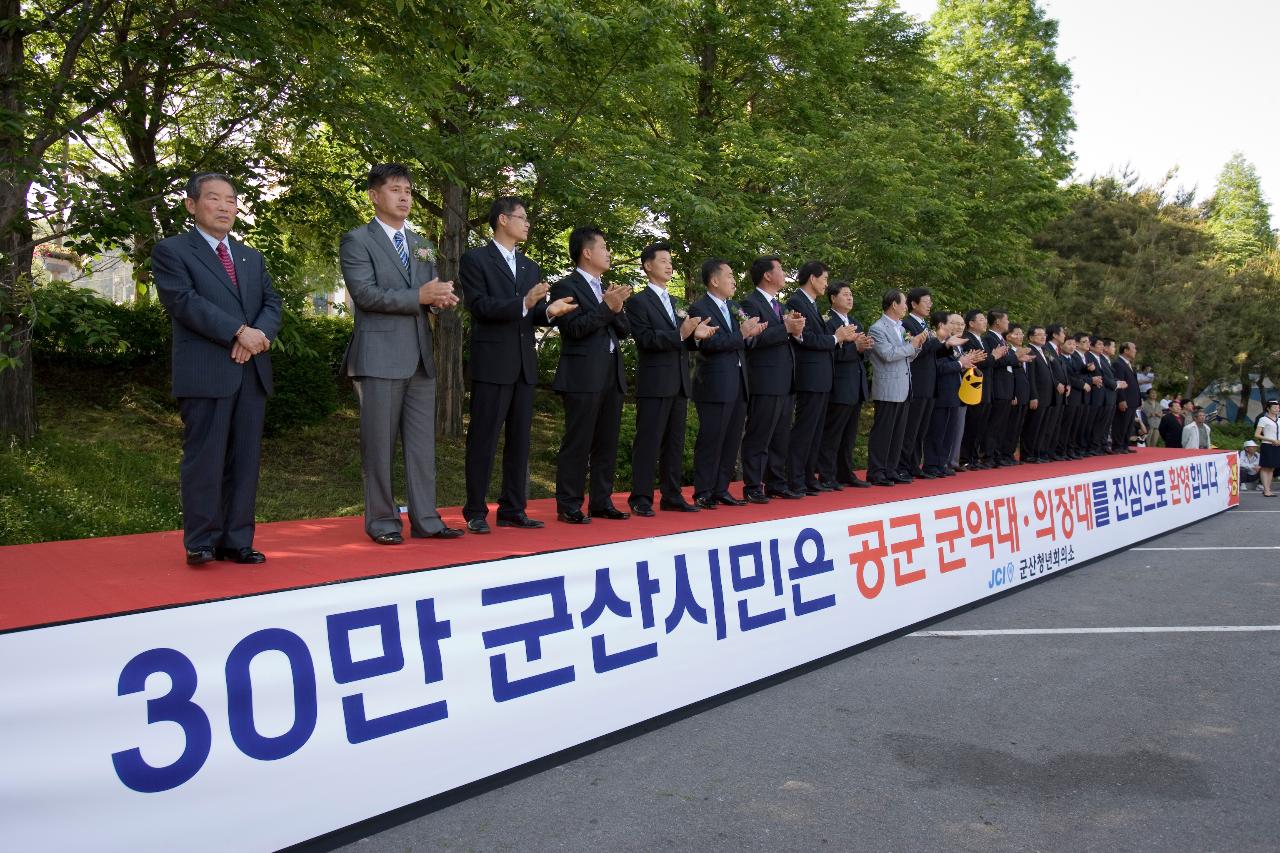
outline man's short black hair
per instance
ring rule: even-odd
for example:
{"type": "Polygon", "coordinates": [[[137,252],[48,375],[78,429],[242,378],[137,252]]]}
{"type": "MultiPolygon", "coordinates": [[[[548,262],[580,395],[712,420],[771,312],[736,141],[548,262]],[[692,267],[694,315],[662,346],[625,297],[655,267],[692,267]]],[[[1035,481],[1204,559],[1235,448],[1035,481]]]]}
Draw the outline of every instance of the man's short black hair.
{"type": "Polygon", "coordinates": [[[712,258],[707,260],[702,264],[701,271],[701,279],[704,286],[709,285],[712,276],[716,274],[721,267],[727,265],[728,261],[718,258],[712,258]]]}
{"type": "Polygon", "coordinates": [[[825,293],[829,300],[839,295],[842,290],[847,289],[851,289],[851,283],[847,280],[835,280],[828,283],[825,293]]]}
{"type": "Polygon", "coordinates": [[[949,323],[950,312],[940,309],[932,312],[929,319],[932,326],[935,328],[945,323],[949,323]]]}
{"type": "Polygon", "coordinates": [[[918,304],[926,296],[932,297],[932,293],[928,288],[922,287],[916,287],[907,291],[908,306],[913,307],[918,304]]]}
{"type": "Polygon", "coordinates": [[[1010,323],[1006,334],[1010,334],[1016,330],[1022,330],[1023,328],[1021,324],[1014,322],[1016,323],[1010,323]]]}
{"type": "Polygon", "coordinates": [[[823,262],[816,260],[812,260],[805,263],[798,272],[797,279],[800,286],[804,286],[809,278],[819,276],[825,273],[829,272],[829,267],[823,262]]]}
{"type": "Polygon", "coordinates": [[[584,250],[598,238],[604,238],[604,234],[597,226],[581,226],[573,229],[569,237],[569,252],[572,263],[578,264],[584,250]]]}
{"type": "Polygon", "coordinates": [[[491,229],[496,231],[499,215],[512,215],[519,209],[528,209],[523,200],[517,196],[509,195],[495,198],[490,207],[488,215],[488,223],[491,229]]]}
{"type": "Polygon", "coordinates": [[[898,289],[892,289],[884,293],[882,300],[882,311],[887,311],[890,307],[895,305],[904,300],[905,296],[904,292],[898,289]]]}
{"type": "Polygon", "coordinates": [[[1027,335],[1028,338],[1035,336],[1036,332],[1045,330],[1045,327],[1042,325],[1033,325],[1028,328],[1027,335]]]}
{"type": "Polygon", "coordinates": [[[984,312],[980,309],[971,309],[964,314],[964,318],[966,326],[972,323],[973,320],[980,316],[984,316],[984,312]]]}
{"type": "Polygon", "coordinates": [[[1007,313],[1003,311],[995,309],[987,311],[986,315],[989,326],[993,326],[1001,319],[1007,317],[1007,313]]]}
{"type": "Polygon", "coordinates": [[[1046,327],[1046,333],[1050,338],[1066,331],[1061,324],[1051,324],[1046,327]]]}
{"type": "Polygon", "coordinates": [[[662,242],[654,242],[643,248],[640,254],[640,263],[642,267],[649,261],[654,260],[658,252],[664,252],[671,253],[671,249],[668,243],[662,242]]]}
{"type": "Polygon", "coordinates": [[[372,166],[369,172],[367,180],[367,189],[375,189],[381,186],[393,178],[402,178],[412,183],[411,174],[407,166],[399,163],[379,163],[372,166]]]}
{"type": "Polygon", "coordinates": [[[1078,343],[1082,342],[1090,339],[1090,335],[1086,332],[1077,332],[1072,338],[1078,343]]]}
{"type": "Polygon", "coordinates": [[[204,185],[211,181],[221,181],[226,183],[232,188],[233,194],[237,193],[236,185],[229,176],[218,172],[204,172],[193,175],[188,181],[185,188],[186,196],[194,200],[199,200],[204,185]]]}
{"type": "Polygon", "coordinates": [[[765,275],[771,271],[775,263],[781,263],[780,257],[776,256],[763,256],[755,259],[751,264],[749,270],[749,274],[753,285],[758,286],[765,275]]]}

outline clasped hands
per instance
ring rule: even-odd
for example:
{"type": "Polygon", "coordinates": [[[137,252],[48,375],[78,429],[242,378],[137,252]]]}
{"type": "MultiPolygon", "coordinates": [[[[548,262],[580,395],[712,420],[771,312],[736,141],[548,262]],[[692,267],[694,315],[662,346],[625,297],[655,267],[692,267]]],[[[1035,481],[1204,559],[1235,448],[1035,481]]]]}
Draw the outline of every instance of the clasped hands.
{"type": "MultiPolygon", "coordinates": [[[[577,308],[574,297],[563,297],[548,304],[546,308],[546,314],[548,318],[554,318],[568,313],[577,308]]],[[[545,299],[550,287],[549,282],[543,281],[535,285],[525,296],[523,302],[526,311],[530,310],[538,303],[545,299]]]]}
{"type": "Polygon", "coordinates": [[[702,317],[691,315],[683,319],[679,328],[679,335],[681,340],[686,340],[691,334],[697,342],[710,337],[717,331],[717,327],[711,325],[710,317],[702,317]]]}
{"type": "Polygon", "coordinates": [[[244,326],[237,334],[233,341],[230,356],[237,364],[244,364],[252,357],[268,350],[271,345],[270,339],[261,331],[252,327],[244,326]]]}

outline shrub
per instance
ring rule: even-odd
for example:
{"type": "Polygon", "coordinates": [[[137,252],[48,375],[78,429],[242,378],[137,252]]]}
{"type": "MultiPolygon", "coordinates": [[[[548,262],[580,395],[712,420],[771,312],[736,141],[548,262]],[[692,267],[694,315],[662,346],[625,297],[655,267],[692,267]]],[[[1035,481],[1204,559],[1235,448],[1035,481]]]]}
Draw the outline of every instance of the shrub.
{"type": "Polygon", "coordinates": [[[268,403],[266,414],[266,432],[274,434],[293,426],[317,423],[336,411],[339,405],[339,367],[351,334],[352,321],[344,317],[304,316],[286,312],[284,326],[272,354],[275,393],[268,403]]]}

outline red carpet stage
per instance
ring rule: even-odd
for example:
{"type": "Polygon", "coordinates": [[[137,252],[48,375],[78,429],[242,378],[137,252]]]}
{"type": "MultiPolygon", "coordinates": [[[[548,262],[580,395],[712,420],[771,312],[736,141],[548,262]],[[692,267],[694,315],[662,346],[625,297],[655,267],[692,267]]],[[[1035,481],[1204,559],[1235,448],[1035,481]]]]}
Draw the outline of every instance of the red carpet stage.
{"type": "Polygon", "coordinates": [[[186,567],[178,532],[0,548],[0,792],[7,845],[16,850],[275,850],[519,766],[885,635],[1226,510],[1239,502],[1235,452],[1154,451],[982,472],[888,488],[851,489],[798,500],[573,526],[556,523],[550,500],[528,507],[546,528],[383,547],[369,543],[358,517],[260,525],[255,545],[270,556],[264,566],[186,567]]]}
{"type": "MultiPolygon", "coordinates": [[[[848,489],[795,501],[773,500],[770,504],[729,507],[694,514],[659,512],[653,517],[616,522],[598,519],[583,527],[556,523],[553,499],[531,501],[527,514],[546,523],[544,529],[522,532],[496,526],[491,512],[492,534],[442,541],[409,539],[398,547],[374,546],[363,532],[361,516],[259,524],[254,546],[268,554],[268,564],[251,567],[217,562],[196,570],[184,565],[180,531],[0,547],[0,631],[412,571],[500,559],[753,522],[795,517],[1098,471],[1112,467],[1187,458],[1188,451],[1151,448],[1133,455],[1096,457],[1078,461],[971,472],[939,480],[922,480],[890,488],[848,489]]],[[[441,514],[449,526],[463,526],[459,508],[447,508],[441,514]]],[[[615,495],[615,505],[626,508],[626,493],[615,495]]],[[[740,484],[733,485],[733,494],[741,496],[740,484]]]]}

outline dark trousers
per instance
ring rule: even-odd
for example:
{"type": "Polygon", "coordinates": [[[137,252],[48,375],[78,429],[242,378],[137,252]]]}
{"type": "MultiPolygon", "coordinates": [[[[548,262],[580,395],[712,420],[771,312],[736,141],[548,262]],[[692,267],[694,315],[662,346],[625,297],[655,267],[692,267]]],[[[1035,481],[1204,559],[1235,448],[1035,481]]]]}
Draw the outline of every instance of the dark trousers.
{"type": "Polygon", "coordinates": [[[636,432],[632,450],[632,485],[629,503],[634,506],[651,507],[653,500],[655,467],[657,467],[662,499],[670,502],[683,503],[681,488],[688,399],[682,395],[664,397],[637,397],[636,432]]]}
{"type": "Polygon", "coordinates": [[[1099,407],[1093,427],[1092,448],[1100,452],[1106,450],[1115,414],[1115,404],[1099,407]]]}
{"type": "Polygon", "coordinates": [[[744,486],[747,491],[766,489],[777,491],[787,489],[786,465],[790,437],[793,400],[792,395],[752,395],[746,406],[746,418],[745,431],[742,435],[741,450],[744,486]]]}
{"type": "Polygon", "coordinates": [[[1019,447],[1024,424],[1028,411],[1027,405],[1021,404],[1010,407],[1010,414],[1005,428],[1000,450],[1001,455],[1007,460],[1012,460],[1019,447]]]}
{"type": "Polygon", "coordinates": [[[1112,443],[1112,449],[1122,450],[1129,448],[1130,438],[1135,430],[1136,413],[1131,410],[1121,411],[1117,408],[1111,425],[1112,443]]]}
{"type": "Polygon", "coordinates": [[[867,476],[869,480],[884,479],[893,479],[897,474],[897,467],[901,454],[903,436],[909,407],[907,402],[892,402],[876,400],[874,404],[875,415],[868,446],[868,463],[867,476]]]}
{"type": "Polygon", "coordinates": [[[616,463],[623,396],[617,385],[612,383],[604,391],[595,393],[561,392],[565,411],[565,430],[557,459],[556,499],[558,512],[565,513],[581,510],[589,465],[590,473],[589,496],[589,511],[599,511],[612,505],[613,480],[616,463]]]}
{"type": "Polygon", "coordinates": [[[502,466],[502,480],[497,513],[500,518],[510,518],[524,515],[527,504],[528,465],[534,391],[534,386],[526,383],[498,384],[474,381],[471,388],[470,413],[465,452],[466,500],[463,509],[464,519],[484,519],[489,514],[486,496],[495,461],[499,435],[504,434],[502,466]]]}
{"type": "Polygon", "coordinates": [[[1085,411],[1085,406],[1067,404],[1064,408],[1063,420],[1060,425],[1057,443],[1059,451],[1064,454],[1078,452],[1076,437],[1078,426],[1085,411]]]}
{"type": "Polygon", "coordinates": [[[955,423],[959,420],[959,415],[963,411],[959,406],[941,407],[935,405],[932,409],[926,435],[923,459],[923,470],[930,473],[939,474],[944,473],[949,460],[955,423]]]}
{"type": "Polygon", "coordinates": [[[699,419],[699,428],[695,444],[694,498],[702,498],[725,494],[731,481],[747,415],[747,403],[741,392],[735,400],[722,403],[699,402],[695,403],[699,419]]]}
{"type": "Polygon", "coordinates": [[[796,394],[795,416],[789,438],[788,461],[788,487],[793,491],[802,492],[816,484],[821,433],[824,422],[829,393],[800,392],[796,394]]]}
{"type": "Polygon", "coordinates": [[[1004,457],[1003,446],[1009,422],[1014,410],[1011,399],[993,399],[988,417],[986,427],[981,437],[982,456],[985,461],[992,462],[1004,457]]]}
{"type": "Polygon", "coordinates": [[[1041,455],[1048,456],[1060,453],[1058,446],[1058,440],[1061,430],[1061,426],[1066,415],[1067,407],[1060,402],[1056,405],[1051,405],[1046,413],[1046,419],[1039,442],[1041,455]]]}
{"type": "Polygon", "coordinates": [[[254,513],[259,473],[260,450],[267,397],[257,373],[250,363],[243,370],[240,388],[230,396],[217,398],[181,398],[178,403],[184,429],[180,484],[185,547],[189,550],[220,547],[239,549],[252,546],[255,528],[254,513]]]}
{"type": "Polygon", "coordinates": [[[911,475],[919,472],[922,462],[925,442],[930,423],[930,418],[934,405],[934,398],[911,398],[908,402],[908,409],[904,431],[901,457],[898,463],[898,473],[905,475],[911,475]]]}
{"type": "Polygon", "coordinates": [[[818,463],[821,479],[825,482],[851,483],[855,476],[852,466],[852,455],[860,425],[861,404],[841,404],[829,403],[825,417],[821,438],[818,463]]]}
{"type": "Polygon", "coordinates": [[[1035,409],[1026,407],[1021,433],[1021,458],[1024,460],[1035,457],[1042,455],[1041,442],[1046,422],[1046,415],[1049,410],[1048,406],[1042,402],[1037,402],[1035,409]]]}
{"type": "Polygon", "coordinates": [[[971,464],[981,461],[982,439],[985,432],[991,408],[990,400],[975,405],[967,407],[960,457],[961,464],[971,464]]]}

